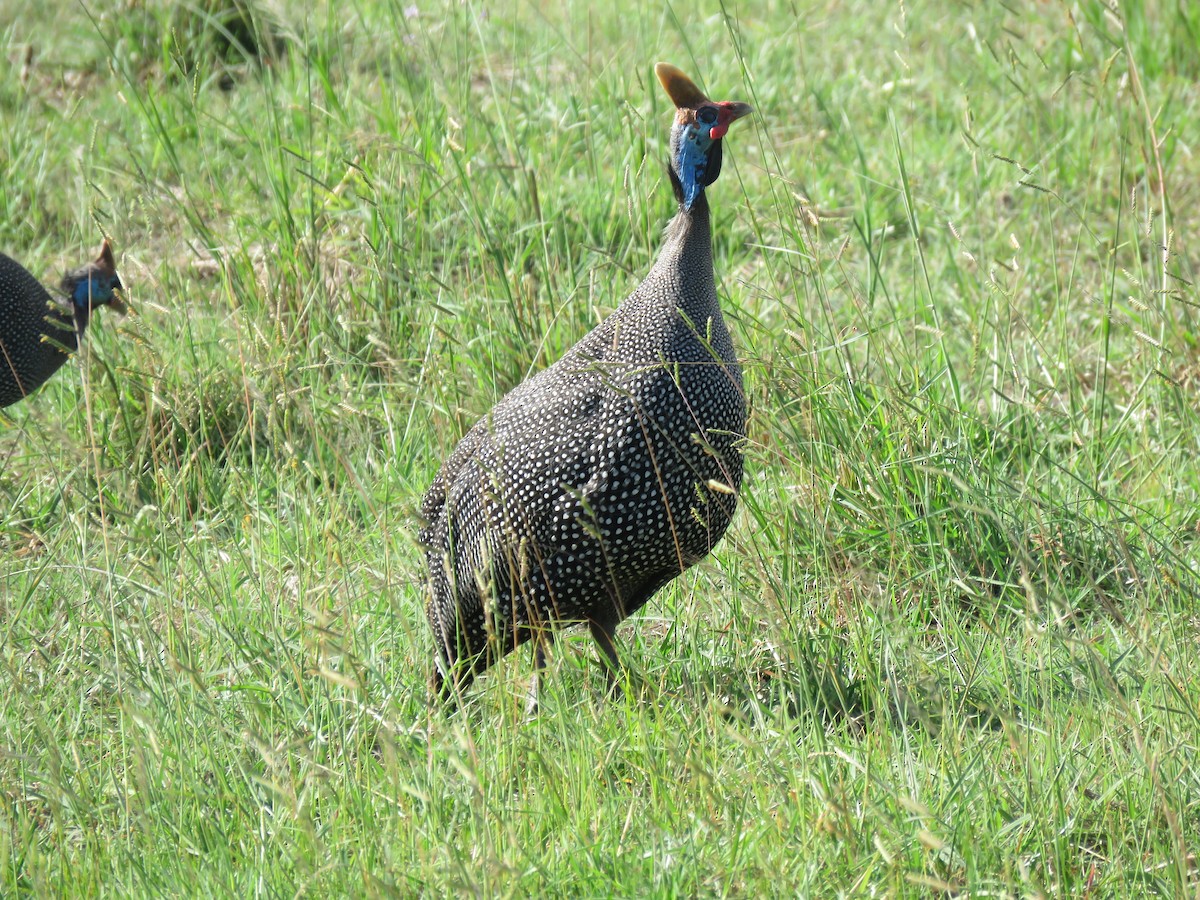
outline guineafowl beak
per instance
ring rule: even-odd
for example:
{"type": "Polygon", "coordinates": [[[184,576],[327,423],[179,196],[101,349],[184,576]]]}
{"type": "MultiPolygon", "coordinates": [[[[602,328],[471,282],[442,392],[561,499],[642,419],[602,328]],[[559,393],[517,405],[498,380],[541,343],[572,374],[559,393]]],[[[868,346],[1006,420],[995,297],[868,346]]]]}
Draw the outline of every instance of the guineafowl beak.
{"type": "Polygon", "coordinates": [[[119,278],[113,286],[114,293],[108,303],[110,309],[123,316],[127,315],[129,311],[129,306],[116,292],[124,290],[119,278]]]}
{"type": "Polygon", "coordinates": [[[715,104],[718,111],[718,123],[710,129],[710,139],[717,140],[723,138],[734,121],[749,114],[753,111],[753,107],[746,103],[737,101],[723,101],[715,104]]]}

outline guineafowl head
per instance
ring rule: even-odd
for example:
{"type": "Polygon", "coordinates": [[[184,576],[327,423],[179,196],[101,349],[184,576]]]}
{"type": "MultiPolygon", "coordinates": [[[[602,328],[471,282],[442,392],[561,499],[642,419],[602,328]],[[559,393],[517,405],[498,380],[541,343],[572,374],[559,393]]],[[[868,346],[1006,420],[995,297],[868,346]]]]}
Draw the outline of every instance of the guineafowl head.
{"type": "Polygon", "coordinates": [[[676,116],[670,139],[670,173],[676,196],[684,210],[689,210],[704,188],[716,181],[721,169],[723,139],[733,121],[750,113],[753,109],[749,104],[733,101],[712,101],[677,67],[660,61],[655,68],[656,75],[676,107],[676,116]]]}
{"type": "Polygon", "coordinates": [[[106,305],[123,316],[127,311],[127,306],[116,293],[124,289],[115,269],[115,263],[110,243],[106,239],[97,258],[81,267],[67,273],[60,282],[60,288],[70,299],[77,327],[81,332],[88,324],[91,310],[106,305]]]}

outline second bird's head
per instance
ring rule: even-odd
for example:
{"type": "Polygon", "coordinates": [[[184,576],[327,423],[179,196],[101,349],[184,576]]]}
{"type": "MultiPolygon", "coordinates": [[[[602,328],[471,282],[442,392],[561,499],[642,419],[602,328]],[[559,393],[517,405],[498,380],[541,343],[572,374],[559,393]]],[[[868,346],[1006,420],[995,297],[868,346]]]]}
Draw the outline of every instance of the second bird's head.
{"type": "Polygon", "coordinates": [[[124,288],[115,269],[115,263],[110,243],[106,239],[96,259],[64,275],[60,286],[71,302],[76,321],[80,325],[86,327],[90,317],[91,310],[106,305],[123,316],[129,309],[117,293],[124,288]]]}
{"type": "Polygon", "coordinates": [[[753,108],[748,104],[735,101],[712,101],[677,67],[661,62],[654,67],[657,77],[676,107],[676,115],[670,139],[670,165],[677,198],[684,209],[688,211],[705,187],[715,182],[720,172],[722,159],[722,140],[732,122],[750,113],[753,108]]]}

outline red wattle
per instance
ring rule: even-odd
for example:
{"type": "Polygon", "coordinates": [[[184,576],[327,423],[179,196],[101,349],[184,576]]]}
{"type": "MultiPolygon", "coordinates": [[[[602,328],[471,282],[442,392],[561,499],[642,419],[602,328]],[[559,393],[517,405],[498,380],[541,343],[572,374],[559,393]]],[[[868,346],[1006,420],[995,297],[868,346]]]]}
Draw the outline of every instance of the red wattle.
{"type": "Polygon", "coordinates": [[[710,139],[715,140],[720,139],[724,137],[728,130],[729,126],[728,124],[718,124],[710,129],[710,139]]]}

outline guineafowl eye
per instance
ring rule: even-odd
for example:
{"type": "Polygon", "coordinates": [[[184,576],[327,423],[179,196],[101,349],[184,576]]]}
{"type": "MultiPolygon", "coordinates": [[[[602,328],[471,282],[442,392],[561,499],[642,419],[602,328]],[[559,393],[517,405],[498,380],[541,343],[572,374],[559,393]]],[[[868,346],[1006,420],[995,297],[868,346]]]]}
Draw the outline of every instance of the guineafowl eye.
{"type": "Polygon", "coordinates": [[[676,107],[669,171],[679,206],[655,263],[638,288],[613,313],[555,363],[518,386],[469,430],[443,465],[423,499],[421,541],[426,550],[428,617],[436,641],[432,686],[444,697],[461,690],[480,672],[521,643],[534,640],[539,672],[555,629],[575,623],[587,624],[603,653],[610,678],[621,668],[613,635],[619,622],[642,606],[663,586],[707,555],[726,532],[734,513],[742,477],[741,443],[747,422],[742,374],[716,295],[711,250],[710,212],[705,192],[720,171],[721,139],[732,122],[751,111],[745,103],[710,101],[682,71],[661,62],[655,72],[676,107]]]}

